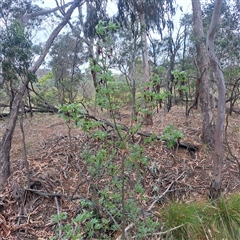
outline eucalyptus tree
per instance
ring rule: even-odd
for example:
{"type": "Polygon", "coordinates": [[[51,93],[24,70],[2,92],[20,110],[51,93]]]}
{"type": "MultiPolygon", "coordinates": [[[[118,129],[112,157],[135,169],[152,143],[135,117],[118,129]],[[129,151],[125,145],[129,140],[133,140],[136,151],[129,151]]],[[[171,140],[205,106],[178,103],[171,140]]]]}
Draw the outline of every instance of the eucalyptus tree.
{"type": "MultiPolygon", "coordinates": [[[[28,83],[30,82],[31,78],[28,77],[28,75],[25,75],[18,85],[12,104],[12,107],[10,111],[10,117],[0,144],[0,187],[2,190],[6,182],[6,181],[10,174],[10,152],[12,140],[13,135],[16,123],[21,100],[26,91],[28,83]]],[[[29,72],[35,73],[42,63],[47,55],[52,44],[54,40],[59,33],[68,22],[74,10],[84,2],[81,0],[75,0],[69,4],[62,6],[63,9],[69,6],[68,10],[67,10],[65,15],[60,22],[55,28],[50,35],[46,42],[41,54],[37,60],[28,68],[29,72]]],[[[58,6],[57,8],[45,10],[35,11],[37,12],[28,13],[25,8],[22,12],[25,14],[21,16],[21,21],[25,27],[31,19],[35,19],[37,16],[41,16],[48,13],[56,11],[60,9],[58,6]]],[[[9,12],[8,8],[6,9],[1,10],[1,17],[5,20],[5,12],[9,12]]],[[[28,1],[29,5],[33,1],[28,1]]],[[[1,1],[7,3],[10,1],[1,1]]],[[[12,15],[13,20],[15,15],[12,15]]],[[[6,5],[3,4],[2,7],[6,5]]]]}
{"type": "MultiPolygon", "coordinates": [[[[19,60],[23,64],[23,59],[24,57],[20,54],[24,54],[24,50],[26,51],[25,60],[29,57],[28,61],[30,61],[30,55],[29,50],[32,44],[30,42],[30,31],[25,30],[26,33],[24,37],[20,24],[23,16],[26,12],[32,13],[34,9],[39,11],[42,9],[35,4],[31,4],[28,0],[16,1],[8,0],[10,1],[1,1],[0,6],[0,19],[1,23],[0,27],[1,33],[1,60],[2,66],[1,70],[2,80],[1,84],[3,89],[6,93],[8,97],[10,104],[9,108],[11,108],[15,93],[14,88],[16,88],[19,83],[19,78],[15,75],[16,71],[15,71],[18,66],[19,68],[19,60]],[[15,54],[14,47],[18,49],[15,54]],[[25,36],[29,39],[25,41],[25,36]],[[22,46],[20,46],[22,40],[22,46]]],[[[32,22],[26,28],[30,28],[36,25],[40,24],[41,20],[32,22]]]]}
{"type": "Polygon", "coordinates": [[[66,33],[58,36],[50,51],[51,60],[49,64],[51,66],[55,83],[55,87],[57,88],[58,96],[58,100],[60,104],[69,103],[73,103],[76,98],[79,91],[82,78],[81,66],[87,61],[86,56],[87,55],[82,42],[79,38],[70,33],[66,33]]]}
{"type": "Polygon", "coordinates": [[[0,58],[2,65],[2,75],[5,89],[9,97],[10,103],[9,109],[11,109],[17,86],[21,80],[23,76],[26,76],[33,79],[33,76],[30,76],[28,69],[31,63],[31,55],[32,57],[31,48],[31,43],[27,35],[25,34],[23,29],[21,25],[18,21],[13,21],[5,30],[1,29],[1,38],[0,42],[1,46],[1,54],[0,58]]]}
{"type": "Polygon", "coordinates": [[[173,5],[174,1],[172,0],[162,0],[158,1],[152,0],[140,0],[142,1],[134,0],[129,1],[125,0],[117,0],[118,10],[118,17],[119,21],[123,24],[130,19],[133,24],[136,20],[140,22],[141,30],[142,55],[144,79],[145,83],[150,81],[150,76],[148,60],[148,52],[147,33],[151,30],[156,31],[162,35],[162,32],[165,27],[173,28],[173,22],[166,18],[166,12],[170,12],[171,15],[175,14],[175,9],[173,5]]]}
{"type": "Polygon", "coordinates": [[[210,189],[210,194],[211,198],[216,199],[221,195],[222,174],[223,148],[224,134],[224,122],[225,118],[226,96],[226,89],[224,80],[224,76],[222,70],[220,62],[214,50],[214,39],[217,27],[219,21],[221,8],[222,4],[222,0],[215,0],[215,2],[211,20],[207,36],[207,47],[211,65],[217,80],[218,92],[218,106],[217,111],[216,126],[214,138],[214,144],[213,167],[213,175],[211,184],[210,189]]]}
{"type": "Polygon", "coordinates": [[[132,95],[133,109],[133,114],[135,117],[137,112],[136,109],[136,91],[139,86],[143,81],[142,70],[138,65],[141,54],[141,48],[140,37],[139,24],[137,23],[133,25],[129,21],[125,26],[125,31],[119,31],[116,33],[115,42],[113,48],[113,67],[120,71],[125,77],[127,85],[132,95]],[[134,27],[134,32],[133,30],[134,27]]]}
{"type": "Polygon", "coordinates": [[[181,32],[181,27],[180,27],[177,32],[175,39],[173,37],[173,33],[171,29],[170,29],[168,38],[167,36],[166,38],[168,51],[169,61],[169,66],[167,71],[166,84],[165,89],[166,87],[167,92],[169,92],[168,97],[166,101],[165,108],[165,112],[169,112],[172,106],[172,102],[173,88],[174,77],[172,73],[174,69],[176,60],[177,54],[182,45],[183,38],[183,34],[181,32]]]}
{"type": "Polygon", "coordinates": [[[224,122],[225,118],[226,96],[226,88],[221,64],[219,59],[216,54],[214,45],[215,35],[217,28],[219,22],[222,4],[222,0],[215,0],[210,23],[206,39],[206,45],[203,41],[204,37],[200,0],[192,0],[194,23],[194,31],[198,54],[198,65],[200,73],[200,81],[201,85],[200,98],[202,104],[203,126],[203,136],[205,141],[214,149],[213,156],[213,174],[210,189],[210,197],[216,199],[221,195],[222,174],[223,146],[224,134],[224,122]],[[217,81],[218,91],[218,98],[216,122],[216,126],[215,126],[210,105],[209,92],[209,84],[210,78],[208,65],[210,63],[217,81]]]}
{"type": "MultiPolygon", "coordinates": [[[[215,51],[218,57],[220,62],[223,69],[227,91],[227,98],[226,102],[230,102],[230,113],[231,113],[235,104],[239,98],[238,86],[239,76],[240,78],[239,71],[240,47],[240,37],[239,14],[239,2],[235,1],[223,1],[221,9],[219,23],[214,39],[215,45],[215,51]]],[[[203,6],[203,20],[206,25],[210,23],[211,18],[214,5],[213,3],[209,3],[203,6]]]]}
{"type": "MultiPolygon", "coordinates": [[[[151,30],[156,31],[162,35],[162,32],[165,27],[173,28],[173,22],[169,19],[167,19],[166,13],[175,14],[175,9],[173,5],[174,0],[162,0],[158,1],[152,0],[119,0],[117,1],[118,11],[118,20],[122,26],[129,20],[134,24],[136,21],[140,23],[140,29],[142,49],[142,63],[144,82],[147,83],[150,81],[150,75],[148,51],[147,33],[151,30]]],[[[153,122],[151,113],[147,111],[145,119],[145,123],[148,125],[152,125],[153,122]]],[[[149,87],[147,87],[145,91],[149,91],[149,87]]]]}
{"type": "Polygon", "coordinates": [[[197,54],[198,77],[198,81],[200,84],[200,88],[199,93],[201,105],[202,119],[202,137],[204,141],[212,148],[214,145],[214,140],[213,135],[214,137],[215,128],[212,110],[211,109],[209,91],[210,93],[209,81],[210,83],[209,63],[209,59],[207,53],[206,44],[204,40],[205,38],[203,25],[202,16],[201,5],[200,0],[192,0],[193,14],[193,21],[194,19],[193,27],[196,44],[197,54]]]}
{"type": "MultiPolygon", "coordinates": [[[[79,11],[79,16],[80,22],[82,26],[82,30],[84,34],[85,42],[87,44],[88,50],[88,56],[91,60],[94,66],[95,65],[97,64],[97,59],[101,51],[101,46],[95,46],[97,45],[96,41],[97,39],[102,37],[97,34],[96,31],[95,27],[96,27],[100,20],[105,21],[109,21],[109,19],[106,11],[107,1],[108,0],[101,0],[103,1],[95,0],[87,0],[86,2],[86,6],[87,12],[85,20],[84,21],[84,17],[81,13],[81,11],[79,11]]],[[[97,73],[92,67],[91,72],[93,81],[95,89],[97,90],[99,86],[99,80],[97,76],[97,73]]]]}

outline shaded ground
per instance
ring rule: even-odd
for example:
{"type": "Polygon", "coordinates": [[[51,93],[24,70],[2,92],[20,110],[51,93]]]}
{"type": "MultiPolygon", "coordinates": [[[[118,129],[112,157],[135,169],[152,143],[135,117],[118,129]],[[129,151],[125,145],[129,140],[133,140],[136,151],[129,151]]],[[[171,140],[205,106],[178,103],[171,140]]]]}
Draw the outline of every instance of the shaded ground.
{"type": "MultiPolygon", "coordinates": [[[[59,211],[67,212],[69,217],[75,217],[78,213],[80,208],[78,200],[82,198],[91,198],[88,185],[81,171],[83,167],[79,153],[87,136],[78,129],[74,129],[71,133],[71,145],[69,140],[68,129],[62,120],[55,115],[47,114],[42,114],[26,118],[24,123],[30,168],[31,184],[32,191],[23,191],[27,184],[26,171],[24,161],[21,130],[18,122],[13,141],[11,155],[11,168],[12,174],[5,190],[0,196],[0,236],[4,239],[48,239],[53,236],[56,225],[52,224],[51,217],[59,211]],[[34,193],[34,189],[42,191],[42,195],[34,193]]],[[[150,127],[144,127],[142,131],[161,135],[166,125],[173,124],[184,133],[184,141],[198,146],[199,150],[193,155],[187,149],[168,150],[163,142],[159,141],[152,145],[145,146],[145,154],[148,159],[148,167],[141,167],[145,174],[144,185],[149,201],[145,202],[143,208],[148,209],[155,197],[161,195],[171,186],[159,204],[172,200],[194,201],[208,197],[208,191],[211,175],[211,154],[208,149],[201,141],[201,124],[200,113],[196,109],[186,120],[184,109],[176,106],[170,113],[165,115],[161,112],[154,114],[154,125],[150,127]],[[175,181],[180,176],[179,180],[175,181]]],[[[225,142],[225,151],[223,177],[223,189],[225,194],[240,191],[240,179],[239,170],[234,158],[229,152],[225,142]]],[[[233,155],[240,158],[240,119],[238,115],[234,115],[229,118],[228,141],[233,155]]],[[[127,114],[123,114],[122,121],[125,125],[129,124],[129,118],[127,114]]],[[[5,129],[5,121],[0,121],[0,137],[5,129]]],[[[141,144],[143,139],[137,135],[135,141],[141,144]]],[[[94,143],[90,141],[89,146],[94,143]]]]}

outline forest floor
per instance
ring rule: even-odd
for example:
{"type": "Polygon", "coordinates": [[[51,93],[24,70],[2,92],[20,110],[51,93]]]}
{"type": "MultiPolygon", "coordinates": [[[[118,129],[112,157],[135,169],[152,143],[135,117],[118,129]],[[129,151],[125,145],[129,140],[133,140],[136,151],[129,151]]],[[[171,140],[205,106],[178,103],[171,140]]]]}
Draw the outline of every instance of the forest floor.
{"type": "MultiPolygon", "coordinates": [[[[52,215],[57,215],[57,211],[66,212],[70,218],[76,216],[80,210],[79,197],[90,198],[88,186],[81,178],[79,171],[79,150],[86,139],[86,135],[81,130],[76,128],[72,130],[72,144],[70,144],[67,125],[58,115],[46,114],[34,114],[33,118],[29,116],[24,118],[24,125],[30,173],[31,185],[32,190],[26,191],[27,181],[21,130],[18,121],[12,144],[11,157],[11,176],[5,189],[0,195],[0,239],[48,239],[55,234],[56,224],[52,224],[52,215]],[[43,195],[33,192],[38,189],[43,195]]],[[[164,142],[160,141],[144,146],[145,150],[144,154],[148,159],[148,165],[141,170],[146,172],[144,185],[149,201],[145,207],[149,206],[154,196],[163,194],[171,183],[172,185],[158,204],[163,204],[170,199],[174,201],[200,201],[207,198],[212,172],[212,153],[201,139],[201,119],[200,110],[193,110],[188,118],[185,117],[185,111],[183,107],[174,107],[169,114],[164,114],[162,109],[159,113],[154,113],[154,126],[143,126],[142,131],[160,136],[167,125],[174,124],[175,128],[181,130],[184,134],[182,141],[198,146],[196,153],[191,153],[186,149],[179,148],[174,150],[169,150],[164,142]]],[[[240,172],[235,157],[240,158],[240,120],[239,115],[234,114],[229,117],[228,130],[228,145],[225,140],[224,147],[223,178],[223,193],[228,194],[240,191],[240,172]]],[[[130,116],[126,113],[122,113],[122,123],[129,125],[130,116]]],[[[8,120],[0,121],[0,136],[2,136],[8,120]]],[[[141,144],[140,136],[136,136],[137,142],[141,144]]]]}

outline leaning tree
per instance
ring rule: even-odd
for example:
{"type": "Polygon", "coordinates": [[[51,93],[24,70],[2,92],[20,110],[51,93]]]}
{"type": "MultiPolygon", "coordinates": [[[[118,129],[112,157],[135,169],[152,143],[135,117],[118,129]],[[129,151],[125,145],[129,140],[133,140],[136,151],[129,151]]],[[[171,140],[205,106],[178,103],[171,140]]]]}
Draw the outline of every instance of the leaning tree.
{"type": "Polygon", "coordinates": [[[211,65],[217,80],[218,92],[218,100],[217,113],[215,133],[214,140],[214,144],[213,167],[213,175],[211,184],[210,189],[210,195],[212,199],[217,199],[220,195],[221,191],[222,177],[222,170],[223,152],[224,130],[225,111],[226,105],[226,89],[224,79],[223,71],[222,71],[220,62],[214,50],[214,38],[219,20],[220,16],[220,12],[222,4],[222,0],[215,0],[214,8],[213,10],[212,17],[207,36],[207,45],[208,53],[211,65]]]}
{"type": "MultiPolygon", "coordinates": [[[[0,188],[3,189],[7,179],[10,175],[10,153],[12,140],[15,127],[19,110],[20,105],[22,98],[26,92],[27,86],[31,79],[26,74],[23,79],[20,81],[19,85],[16,90],[12,103],[12,107],[10,110],[10,117],[4,134],[1,141],[0,146],[0,188]]],[[[26,27],[30,20],[34,19],[39,16],[42,16],[49,13],[54,12],[62,8],[67,8],[65,7],[70,6],[61,21],[52,32],[46,42],[41,54],[37,60],[33,65],[29,67],[28,71],[31,73],[35,73],[42,63],[47,55],[52,44],[54,40],[62,29],[68,23],[71,16],[74,10],[82,4],[83,4],[83,0],[74,0],[74,1],[65,5],[61,7],[57,7],[53,9],[44,10],[40,10],[35,12],[29,13],[25,11],[22,11],[21,20],[22,25],[26,27]]],[[[2,8],[0,12],[3,19],[5,19],[5,13],[9,14],[8,9],[4,9],[5,5],[1,5],[2,8]]],[[[28,4],[31,4],[31,1],[28,1],[28,4]]],[[[9,1],[5,1],[3,2],[9,3],[9,1]]]]}

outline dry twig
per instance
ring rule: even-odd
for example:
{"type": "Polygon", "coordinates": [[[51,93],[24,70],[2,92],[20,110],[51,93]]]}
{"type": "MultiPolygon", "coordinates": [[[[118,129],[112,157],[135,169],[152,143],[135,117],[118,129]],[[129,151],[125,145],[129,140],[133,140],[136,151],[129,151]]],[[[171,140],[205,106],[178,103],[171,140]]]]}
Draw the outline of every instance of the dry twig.
{"type": "Polygon", "coordinates": [[[165,196],[174,183],[180,179],[184,174],[186,172],[183,172],[183,173],[179,175],[177,179],[171,182],[167,188],[161,195],[157,197],[158,198],[154,200],[152,204],[148,207],[147,211],[151,211],[154,206],[156,203],[157,202],[163,197],[165,196]]]}

